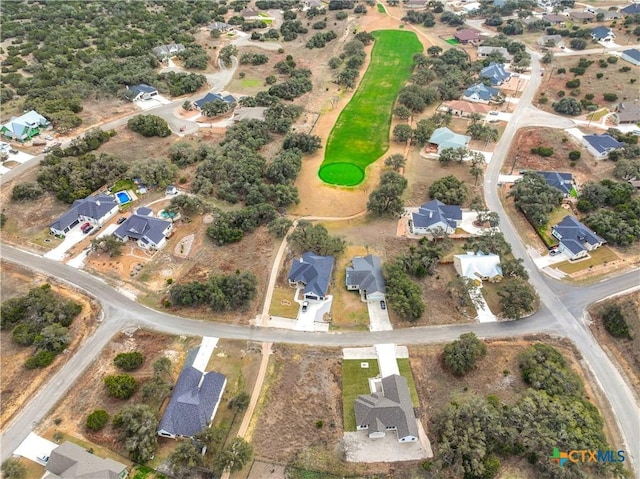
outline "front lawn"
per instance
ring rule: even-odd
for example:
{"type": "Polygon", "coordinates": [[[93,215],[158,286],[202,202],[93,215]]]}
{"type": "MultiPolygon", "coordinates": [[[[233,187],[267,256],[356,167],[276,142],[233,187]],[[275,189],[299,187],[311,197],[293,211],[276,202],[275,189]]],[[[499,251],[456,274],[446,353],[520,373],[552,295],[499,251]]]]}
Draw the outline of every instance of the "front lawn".
{"type": "Polygon", "coordinates": [[[327,183],[342,186],[354,186],[362,182],[365,176],[365,168],[382,156],[388,148],[392,111],[398,92],[412,74],[413,55],[422,51],[422,46],[415,33],[391,30],[372,32],[376,40],[372,50],[370,64],[355,94],[339,116],[330,134],[325,151],[325,157],[319,171],[320,178],[327,183]]]}
{"type": "Polygon", "coordinates": [[[590,258],[583,260],[573,261],[565,261],[556,265],[556,268],[568,274],[576,273],[585,269],[615,261],[620,259],[613,250],[612,250],[607,246],[603,246],[589,253],[590,258]]]}
{"type": "Polygon", "coordinates": [[[377,359],[364,359],[362,360],[343,360],[342,365],[342,389],[343,409],[344,431],[356,431],[356,426],[354,406],[354,402],[357,396],[370,393],[368,379],[379,376],[379,368],[377,359]],[[368,363],[369,368],[362,368],[360,363],[368,363]]]}

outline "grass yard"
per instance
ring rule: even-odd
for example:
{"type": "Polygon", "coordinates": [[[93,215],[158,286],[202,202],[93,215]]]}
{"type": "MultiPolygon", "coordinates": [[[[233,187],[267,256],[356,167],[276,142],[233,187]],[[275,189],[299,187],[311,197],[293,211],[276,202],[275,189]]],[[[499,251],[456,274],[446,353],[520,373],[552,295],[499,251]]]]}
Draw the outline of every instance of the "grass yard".
{"type": "Polygon", "coordinates": [[[340,114],[328,138],[324,160],[319,171],[319,177],[326,183],[342,186],[355,186],[362,182],[365,176],[365,168],[382,156],[388,147],[390,126],[393,106],[399,90],[409,78],[412,72],[412,56],[422,51],[422,46],[415,33],[390,30],[372,32],[376,40],[372,50],[370,64],[354,96],[340,114]]]}
{"type": "Polygon", "coordinates": [[[357,396],[370,393],[368,379],[379,376],[379,368],[377,359],[367,359],[365,360],[343,360],[342,365],[342,389],[343,411],[344,431],[356,431],[356,426],[354,406],[354,402],[357,396]],[[369,368],[362,368],[360,364],[367,361],[369,368]]]}
{"type": "Polygon", "coordinates": [[[407,379],[412,403],[414,408],[418,408],[420,403],[413,376],[411,369],[410,362],[408,358],[401,358],[397,360],[400,375],[407,379]]]}
{"type": "Polygon", "coordinates": [[[571,274],[609,262],[615,261],[620,259],[616,253],[607,246],[603,246],[594,251],[589,252],[590,258],[583,260],[572,262],[567,260],[556,265],[556,268],[568,274],[571,274]]]}
{"type": "Polygon", "coordinates": [[[444,40],[449,44],[452,45],[459,45],[460,43],[457,39],[453,38],[452,38],[444,40]]]}
{"type": "Polygon", "coordinates": [[[382,13],[386,13],[386,10],[383,4],[377,3],[377,8],[378,12],[382,13]]]}
{"type": "Polygon", "coordinates": [[[277,285],[274,289],[271,303],[269,311],[270,315],[275,316],[296,319],[300,308],[298,303],[294,302],[294,298],[296,290],[290,287],[282,287],[281,285],[277,285]]]}

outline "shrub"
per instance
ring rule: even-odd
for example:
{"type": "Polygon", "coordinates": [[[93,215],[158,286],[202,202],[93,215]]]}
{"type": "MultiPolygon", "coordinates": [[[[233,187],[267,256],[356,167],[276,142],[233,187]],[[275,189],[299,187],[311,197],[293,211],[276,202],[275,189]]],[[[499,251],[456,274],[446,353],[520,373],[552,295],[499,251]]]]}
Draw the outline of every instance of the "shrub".
{"type": "Polygon", "coordinates": [[[23,182],[15,185],[12,191],[11,199],[14,201],[31,201],[40,198],[44,193],[44,191],[38,183],[34,182],[23,182]]]}
{"type": "Polygon", "coordinates": [[[617,100],[618,98],[617,94],[613,93],[604,93],[603,96],[604,100],[607,101],[612,102],[617,100]]]}
{"type": "Polygon", "coordinates": [[[596,74],[596,78],[599,79],[601,79],[604,75],[604,74],[600,72],[596,74]]]}
{"type": "Polygon", "coordinates": [[[129,120],[127,124],[129,129],[140,134],[145,137],[151,137],[155,136],[164,137],[170,136],[171,132],[166,121],[161,117],[153,115],[137,115],[129,120]]]}
{"type": "Polygon", "coordinates": [[[531,148],[531,153],[537,154],[543,157],[548,157],[552,156],[554,152],[553,148],[549,147],[533,147],[535,148],[531,148]]]}
{"type": "Polygon", "coordinates": [[[579,87],[581,83],[580,80],[581,79],[574,79],[569,81],[565,84],[567,88],[575,88],[579,87]]]}
{"type": "Polygon", "coordinates": [[[581,156],[581,152],[576,150],[574,150],[569,153],[569,159],[573,161],[577,161],[581,156]]]}
{"type": "Polygon", "coordinates": [[[88,416],[86,420],[86,428],[92,431],[96,431],[100,430],[105,427],[109,419],[109,414],[105,410],[99,409],[100,410],[95,410],[90,414],[88,416]]]}
{"type": "Polygon", "coordinates": [[[106,376],[103,380],[110,396],[120,399],[128,399],[135,393],[137,386],[136,379],[129,375],[124,374],[120,375],[112,375],[106,376]]]}
{"type": "Polygon", "coordinates": [[[126,371],[131,371],[139,368],[142,364],[144,360],[143,355],[139,352],[130,352],[128,353],[121,353],[116,356],[113,361],[115,366],[120,369],[126,371]]]}
{"type": "Polygon", "coordinates": [[[620,67],[619,72],[620,72],[624,73],[630,71],[631,69],[631,67],[625,66],[621,68],[620,67]]]}
{"type": "Polygon", "coordinates": [[[486,355],[487,350],[485,344],[473,333],[465,333],[457,340],[445,346],[443,356],[444,365],[456,376],[462,376],[474,368],[476,361],[480,358],[486,355]]]}
{"type": "Polygon", "coordinates": [[[605,328],[609,334],[617,338],[632,339],[631,335],[620,306],[616,305],[609,305],[602,311],[601,315],[605,328]]]}
{"type": "Polygon", "coordinates": [[[44,368],[52,363],[55,357],[54,353],[50,351],[39,351],[33,356],[29,358],[25,361],[25,367],[28,369],[44,368]]]}

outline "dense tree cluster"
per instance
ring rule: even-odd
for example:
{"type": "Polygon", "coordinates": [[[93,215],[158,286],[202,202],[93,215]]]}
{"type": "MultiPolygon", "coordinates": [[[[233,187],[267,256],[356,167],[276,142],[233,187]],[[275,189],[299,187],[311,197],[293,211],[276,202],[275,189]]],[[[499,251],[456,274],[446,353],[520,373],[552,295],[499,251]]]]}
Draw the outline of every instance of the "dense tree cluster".
{"type": "Polygon", "coordinates": [[[525,172],[521,179],[515,182],[508,196],[513,197],[515,205],[520,209],[531,223],[536,227],[541,226],[546,224],[548,220],[548,215],[561,204],[563,198],[562,194],[557,188],[550,186],[542,175],[534,172],[525,172]]]}
{"type": "Polygon", "coordinates": [[[179,96],[198,91],[202,86],[206,84],[206,77],[200,74],[181,72],[175,72],[171,71],[162,74],[158,77],[166,83],[170,95],[175,96],[179,96]]]}
{"type": "Polygon", "coordinates": [[[599,311],[598,315],[601,319],[608,333],[617,338],[632,339],[632,336],[622,308],[617,304],[609,304],[599,311]]]}
{"type": "Polygon", "coordinates": [[[511,245],[506,241],[502,232],[494,230],[488,230],[477,236],[472,237],[468,239],[464,246],[464,250],[476,253],[480,252],[484,254],[496,254],[502,257],[508,255],[511,251],[511,245]]]}
{"type": "Polygon", "coordinates": [[[408,184],[406,178],[394,171],[386,171],[381,175],[378,187],[370,194],[367,206],[367,211],[376,215],[398,215],[403,211],[404,205],[402,200],[402,196],[408,184]]]}
{"type": "Polygon", "coordinates": [[[406,252],[400,254],[394,259],[403,271],[417,278],[422,278],[428,275],[433,275],[442,257],[446,255],[452,248],[452,243],[443,230],[439,232],[435,230],[432,234],[433,238],[421,238],[416,245],[411,245],[406,252]]]}
{"type": "Polygon", "coordinates": [[[319,32],[315,34],[308,40],[305,47],[311,49],[316,48],[321,48],[325,47],[327,43],[337,38],[337,34],[332,30],[325,32],[319,32]]]}
{"type": "Polygon", "coordinates": [[[277,211],[272,205],[261,202],[255,205],[245,207],[239,210],[227,212],[218,212],[213,224],[207,230],[207,235],[217,244],[221,246],[227,244],[239,241],[243,238],[244,234],[252,232],[258,227],[269,223],[277,217],[277,211]]]}
{"type": "Polygon", "coordinates": [[[170,297],[171,303],[177,306],[186,306],[207,305],[214,311],[225,311],[242,309],[246,308],[255,297],[257,290],[257,278],[249,272],[238,272],[234,274],[213,276],[206,282],[200,282],[196,281],[187,283],[174,285],[170,291],[170,297]]]}
{"type": "Polygon", "coordinates": [[[289,242],[294,250],[298,253],[309,251],[313,252],[319,255],[337,257],[343,253],[346,246],[346,241],[341,237],[331,236],[323,225],[319,224],[314,224],[305,220],[300,220],[296,228],[289,237],[289,242]]]}
{"type": "Polygon", "coordinates": [[[461,335],[459,339],[448,344],[444,347],[443,356],[443,363],[447,369],[457,376],[462,376],[474,369],[477,361],[486,355],[487,349],[485,344],[472,332],[461,335]]]}
{"type": "Polygon", "coordinates": [[[386,299],[391,309],[403,319],[413,322],[419,319],[425,313],[425,305],[422,296],[422,289],[419,285],[412,281],[408,274],[403,269],[400,264],[396,262],[388,263],[383,266],[383,274],[385,279],[386,289],[386,299]]]}
{"type": "Polygon", "coordinates": [[[429,198],[436,199],[448,205],[462,205],[466,200],[468,196],[468,189],[466,183],[452,175],[448,175],[433,182],[429,188],[429,198]]]}
{"type": "Polygon", "coordinates": [[[127,125],[130,130],[139,133],[145,137],[155,137],[153,136],[165,137],[169,136],[171,132],[166,121],[161,117],[154,115],[137,115],[127,121],[127,125]]]}
{"type": "Polygon", "coordinates": [[[115,415],[112,422],[114,427],[119,430],[119,438],[125,448],[129,453],[131,459],[139,463],[144,463],[152,458],[158,446],[157,437],[158,420],[155,413],[148,405],[140,404],[125,406],[119,413],[115,415]]]}
{"type": "Polygon", "coordinates": [[[534,311],[536,297],[534,291],[526,280],[519,277],[514,277],[503,281],[497,291],[502,309],[504,317],[517,320],[521,318],[525,315],[534,311]]]}

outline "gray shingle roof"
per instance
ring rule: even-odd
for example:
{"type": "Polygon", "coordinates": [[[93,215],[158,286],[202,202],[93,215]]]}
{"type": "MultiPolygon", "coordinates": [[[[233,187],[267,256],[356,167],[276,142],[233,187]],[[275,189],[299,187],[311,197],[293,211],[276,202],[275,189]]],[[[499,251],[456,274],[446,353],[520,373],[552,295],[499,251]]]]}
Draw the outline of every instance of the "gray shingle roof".
{"type": "Polygon", "coordinates": [[[626,15],[633,15],[640,14],[640,3],[634,3],[632,4],[627,6],[621,9],[620,11],[626,15]]]}
{"type": "Polygon", "coordinates": [[[226,377],[220,373],[214,372],[202,373],[188,364],[183,369],[174,388],[172,396],[160,423],[158,430],[174,436],[191,437],[209,425],[214,411],[222,395],[226,382],[226,377]]]}
{"type": "Polygon", "coordinates": [[[451,228],[456,228],[456,220],[462,220],[462,212],[460,206],[456,205],[446,205],[438,200],[433,200],[422,205],[417,212],[412,214],[413,225],[420,228],[427,228],[441,222],[448,224],[451,228]]]}
{"type": "Polygon", "coordinates": [[[128,89],[134,93],[136,94],[145,93],[157,93],[157,89],[154,87],[150,86],[146,84],[141,84],[137,85],[134,85],[129,87],[128,89]]]}
{"type": "Polygon", "coordinates": [[[62,231],[78,219],[79,216],[83,216],[97,220],[101,218],[118,205],[113,197],[102,194],[94,196],[89,196],[83,199],[75,200],[70,209],[49,226],[52,228],[62,231]]]}
{"type": "Polygon", "coordinates": [[[637,61],[640,61],[640,50],[634,49],[623,50],[622,54],[633,59],[637,61]]]}
{"type": "Polygon", "coordinates": [[[121,239],[127,238],[146,241],[147,238],[157,245],[164,237],[164,232],[171,223],[167,221],[152,217],[133,214],[114,231],[114,235],[121,239]]]}
{"type": "Polygon", "coordinates": [[[201,108],[206,104],[217,100],[222,101],[228,103],[235,103],[236,99],[231,95],[226,95],[224,96],[218,93],[213,93],[209,92],[202,98],[193,102],[193,103],[197,108],[201,108]]]}
{"type": "Polygon", "coordinates": [[[396,427],[398,439],[409,436],[418,437],[418,428],[410,397],[407,379],[398,375],[391,375],[382,379],[382,393],[374,393],[367,395],[360,395],[355,401],[354,407],[357,425],[368,425],[369,434],[376,432],[384,432],[386,427],[396,427]]]}
{"type": "Polygon", "coordinates": [[[360,290],[370,294],[376,292],[385,293],[385,284],[382,272],[381,262],[379,257],[371,255],[361,257],[354,257],[352,261],[352,266],[346,267],[346,285],[356,287],[360,290]]]}
{"type": "Polygon", "coordinates": [[[570,194],[573,188],[573,177],[571,173],[562,173],[547,171],[537,171],[536,173],[544,177],[547,183],[548,184],[556,188],[566,195],[570,194]]]}
{"type": "Polygon", "coordinates": [[[598,26],[592,30],[592,36],[596,39],[601,39],[605,38],[612,33],[612,29],[602,26],[598,26]]]}
{"type": "Polygon", "coordinates": [[[627,102],[623,102],[618,105],[617,111],[617,115],[620,123],[637,123],[640,119],[640,107],[637,103],[627,102]]]}
{"type": "Polygon", "coordinates": [[[474,93],[478,95],[482,100],[488,101],[499,93],[498,89],[487,86],[482,83],[480,83],[471,86],[464,91],[464,96],[471,97],[474,93]]]}
{"type": "Polygon", "coordinates": [[[488,78],[492,84],[499,84],[504,81],[510,78],[511,74],[505,70],[503,64],[499,63],[492,62],[486,67],[481,70],[479,74],[480,78],[488,78]]]}
{"type": "Polygon", "coordinates": [[[615,149],[624,147],[625,145],[617,140],[611,136],[607,134],[602,134],[600,135],[595,134],[591,135],[584,135],[584,140],[592,146],[597,152],[601,154],[615,149]]]}
{"type": "Polygon", "coordinates": [[[599,243],[607,242],[586,226],[580,222],[573,216],[567,215],[563,220],[552,228],[553,233],[560,237],[560,243],[575,254],[587,249],[583,245],[588,244],[593,246],[599,243]]]}
{"type": "Polygon", "coordinates": [[[116,479],[121,476],[121,473],[126,470],[126,466],[109,458],[104,459],[86,451],[84,448],[70,442],[64,442],[53,450],[46,465],[46,470],[51,473],[59,477],[66,479],[116,479]]]}
{"type": "Polygon", "coordinates": [[[305,252],[300,259],[294,260],[288,277],[289,281],[299,283],[305,284],[304,293],[312,293],[320,297],[326,296],[334,264],[334,258],[329,256],[320,256],[310,252],[305,252]]]}

